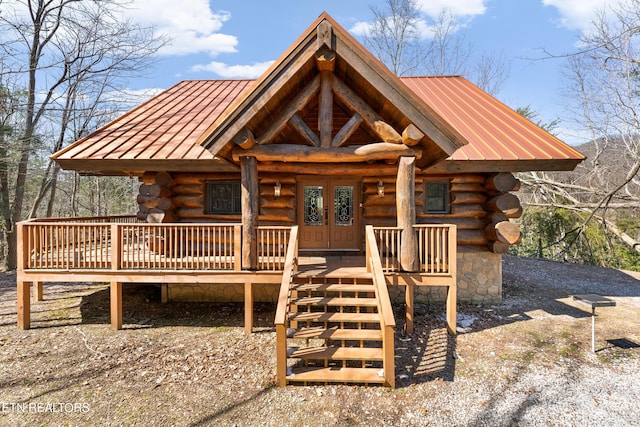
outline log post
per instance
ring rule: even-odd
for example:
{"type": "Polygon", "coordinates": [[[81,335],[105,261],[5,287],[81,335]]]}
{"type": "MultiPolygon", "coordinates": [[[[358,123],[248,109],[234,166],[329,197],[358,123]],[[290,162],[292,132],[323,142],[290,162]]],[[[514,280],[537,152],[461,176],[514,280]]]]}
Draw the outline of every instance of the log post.
{"type": "Polygon", "coordinates": [[[242,268],[245,270],[256,270],[258,262],[257,251],[257,233],[259,209],[259,186],[257,168],[257,161],[255,157],[241,157],[241,180],[242,190],[241,195],[242,217],[242,268]]]}
{"type": "Polygon", "coordinates": [[[333,120],[333,95],[331,82],[333,77],[332,73],[329,71],[321,71],[321,87],[319,97],[318,128],[320,132],[320,147],[331,147],[332,140],[333,120]]]}
{"type": "Polygon", "coordinates": [[[417,239],[414,227],[416,221],[415,200],[415,157],[401,157],[399,163],[398,168],[396,189],[397,225],[402,229],[401,240],[400,264],[403,271],[414,272],[419,270],[419,263],[417,257],[417,239]]]}

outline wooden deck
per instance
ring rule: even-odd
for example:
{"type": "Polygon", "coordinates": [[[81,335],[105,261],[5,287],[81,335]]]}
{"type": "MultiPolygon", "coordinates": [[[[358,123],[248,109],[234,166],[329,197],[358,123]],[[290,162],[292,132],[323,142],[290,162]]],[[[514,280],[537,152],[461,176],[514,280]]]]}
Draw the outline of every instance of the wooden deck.
{"type": "MultiPolygon", "coordinates": [[[[258,227],[258,270],[241,269],[241,224],[153,224],[137,223],[134,217],[105,217],[100,218],[66,218],[26,221],[18,224],[19,260],[17,275],[19,318],[19,328],[28,329],[30,325],[30,287],[33,283],[35,301],[42,300],[44,282],[107,282],[112,284],[114,308],[112,326],[115,330],[121,327],[120,290],[122,283],[237,283],[245,285],[246,317],[246,330],[252,331],[253,283],[281,283],[291,227],[258,227]]],[[[380,249],[381,263],[388,285],[406,286],[407,328],[411,333],[413,312],[413,297],[415,286],[447,286],[449,308],[455,300],[455,261],[455,232],[450,225],[415,226],[420,244],[419,257],[422,271],[414,273],[399,272],[400,229],[396,227],[374,228],[375,238],[380,249]]],[[[336,277],[347,275],[364,278],[367,274],[365,256],[309,256],[297,258],[300,276],[336,277]]],[[[450,326],[450,332],[455,334],[455,326],[450,326]]],[[[455,322],[448,316],[450,325],[455,322]]]]}

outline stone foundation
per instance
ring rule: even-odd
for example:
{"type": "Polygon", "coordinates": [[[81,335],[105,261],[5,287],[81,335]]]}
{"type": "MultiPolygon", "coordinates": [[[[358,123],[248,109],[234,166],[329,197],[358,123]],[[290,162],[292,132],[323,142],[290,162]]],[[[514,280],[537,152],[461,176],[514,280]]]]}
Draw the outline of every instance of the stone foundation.
{"type": "MultiPolygon", "coordinates": [[[[457,254],[457,293],[459,302],[478,304],[493,304],[502,302],[502,259],[501,255],[488,252],[467,252],[457,254]]],[[[163,300],[181,302],[244,302],[244,286],[240,284],[226,284],[168,284],[163,290],[163,300]]],[[[443,302],[446,298],[446,287],[415,286],[415,302],[420,303],[443,302]]],[[[253,284],[254,302],[277,302],[280,284],[253,284]]],[[[404,287],[390,286],[389,291],[392,301],[400,303],[404,302],[404,287]]]]}
{"type": "MultiPolygon", "coordinates": [[[[457,254],[457,290],[458,302],[486,305],[500,303],[502,299],[502,259],[501,255],[488,252],[467,252],[457,254]]],[[[415,302],[422,304],[446,301],[447,287],[415,286],[415,302]]],[[[403,304],[405,296],[404,286],[393,286],[388,289],[392,301],[403,304]]]]}

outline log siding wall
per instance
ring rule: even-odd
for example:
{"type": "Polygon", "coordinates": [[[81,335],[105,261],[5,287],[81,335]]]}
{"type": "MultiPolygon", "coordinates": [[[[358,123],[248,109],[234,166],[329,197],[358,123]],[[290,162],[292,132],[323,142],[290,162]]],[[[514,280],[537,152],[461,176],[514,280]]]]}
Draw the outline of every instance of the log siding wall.
{"type": "MultiPolygon", "coordinates": [[[[458,251],[463,252],[473,252],[492,251],[504,254],[508,246],[495,241],[495,231],[486,229],[497,221],[506,221],[518,215],[502,215],[496,208],[492,200],[504,194],[512,198],[511,193],[496,191],[487,181],[492,175],[482,174],[436,175],[417,173],[415,188],[416,224],[441,223],[456,224],[458,232],[458,251]],[[448,181],[450,190],[449,213],[425,213],[425,182],[429,181],[448,181]]],[[[227,180],[240,180],[240,173],[174,173],[171,189],[171,210],[177,222],[241,222],[241,215],[223,215],[205,214],[205,185],[206,181],[227,180]]],[[[260,189],[259,214],[259,224],[264,226],[275,225],[287,226],[296,224],[296,177],[292,174],[261,172],[259,176],[260,189]],[[281,190],[280,197],[274,197],[274,187],[276,182],[280,182],[281,190]]],[[[397,226],[396,193],[396,175],[362,177],[362,206],[361,213],[362,225],[369,224],[380,227],[397,226]],[[378,196],[378,184],[381,180],[384,186],[384,196],[378,196]]]]}
{"type": "MultiPolygon", "coordinates": [[[[241,181],[240,173],[232,174],[201,173],[197,174],[173,173],[174,183],[172,188],[173,212],[178,222],[241,222],[241,215],[231,215],[209,214],[205,213],[205,183],[209,181],[227,181],[234,180],[241,181]]],[[[260,191],[259,214],[259,225],[294,225],[296,220],[295,210],[296,183],[295,178],[289,175],[260,173],[259,178],[260,191]],[[280,182],[281,188],[280,198],[274,196],[274,187],[276,182],[280,182]]]]}

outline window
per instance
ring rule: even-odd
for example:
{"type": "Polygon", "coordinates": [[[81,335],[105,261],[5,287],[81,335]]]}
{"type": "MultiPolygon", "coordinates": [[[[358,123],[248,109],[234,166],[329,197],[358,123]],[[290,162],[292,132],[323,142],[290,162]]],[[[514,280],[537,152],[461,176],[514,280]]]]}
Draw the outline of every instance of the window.
{"type": "Polygon", "coordinates": [[[241,214],[241,185],[240,181],[214,181],[205,183],[205,214],[241,214]]]}
{"type": "Polygon", "coordinates": [[[449,182],[425,182],[426,202],[426,213],[449,213],[449,182]]]}

